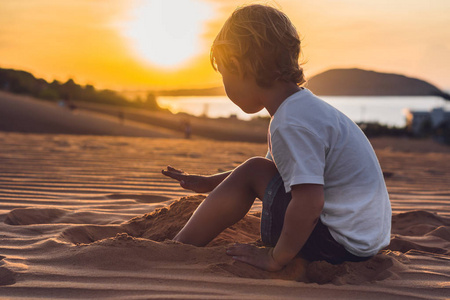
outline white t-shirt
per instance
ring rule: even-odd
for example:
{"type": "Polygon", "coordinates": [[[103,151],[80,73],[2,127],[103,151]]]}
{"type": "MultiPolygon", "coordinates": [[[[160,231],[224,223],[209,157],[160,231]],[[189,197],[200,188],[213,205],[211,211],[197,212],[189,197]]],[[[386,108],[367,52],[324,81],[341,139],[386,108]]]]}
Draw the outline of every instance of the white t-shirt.
{"type": "Polygon", "coordinates": [[[372,147],[364,134],[356,124],[335,108],[317,97],[305,88],[289,97],[282,103],[272,118],[269,129],[269,149],[268,158],[273,160],[284,182],[287,193],[291,190],[291,186],[299,184],[322,184],[324,188],[324,207],[320,217],[322,223],[328,227],[333,238],[347,249],[352,254],[363,257],[375,255],[378,251],[388,245],[390,241],[391,219],[391,207],[381,168],[372,147]]]}

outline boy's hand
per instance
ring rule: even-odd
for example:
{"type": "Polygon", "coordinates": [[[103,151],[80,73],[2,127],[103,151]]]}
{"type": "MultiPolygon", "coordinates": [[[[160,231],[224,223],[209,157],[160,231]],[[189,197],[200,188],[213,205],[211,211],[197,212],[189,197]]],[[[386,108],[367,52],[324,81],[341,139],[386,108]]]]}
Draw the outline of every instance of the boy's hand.
{"type": "Polygon", "coordinates": [[[212,191],[211,185],[209,181],[207,176],[191,175],[181,170],[176,169],[168,165],[167,170],[162,170],[162,174],[169,177],[179,181],[181,187],[185,189],[191,190],[197,193],[204,193],[212,191]]]}
{"type": "Polygon", "coordinates": [[[243,262],[254,266],[267,271],[277,271],[281,270],[284,266],[277,263],[274,259],[272,255],[273,248],[269,248],[257,247],[252,245],[246,244],[235,244],[228,248],[226,252],[228,256],[229,254],[235,260],[243,262]]]}

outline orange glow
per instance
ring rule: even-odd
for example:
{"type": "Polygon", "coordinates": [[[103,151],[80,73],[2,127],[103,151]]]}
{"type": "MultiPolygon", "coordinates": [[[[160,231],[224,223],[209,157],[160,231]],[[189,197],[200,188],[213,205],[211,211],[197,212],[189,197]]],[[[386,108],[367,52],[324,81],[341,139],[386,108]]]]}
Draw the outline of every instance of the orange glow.
{"type": "Polygon", "coordinates": [[[197,0],[172,0],[168,1],[142,1],[133,8],[130,20],[121,26],[121,30],[126,37],[129,38],[131,45],[136,51],[138,55],[154,66],[172,69],[178,69],[190,59],[201,54],[203,41],[201,37],[203,33],[206,21],[213,16],[211,7],[205,3],[197,0]]]}
{"type": "MultiPolygon", "coordinates": [[[[130,89],[175,88],[197,88],[217,86],[221,84],[220,75],[214,72],[209,64],[209,46],[225,20],[235,7],[249,1],[227,0],[113,0],[104,1],[76,0],[57,1],[51,0],[28,0],[24,1],[0,1],[0,67],[22,69],[49,80],[57,79],[63,81],[71,78],[82,84],[90,83],[99,88],[130,89]]],[[[301,34],[307,76],[335,67],[356,67],[403,74],[422,78],[443,88],[450,88],[450,1],[444,0],[425,1],[419,0],[340,1],[328,0],[276,0],[277,6],[287,13],[301,34]]]]}

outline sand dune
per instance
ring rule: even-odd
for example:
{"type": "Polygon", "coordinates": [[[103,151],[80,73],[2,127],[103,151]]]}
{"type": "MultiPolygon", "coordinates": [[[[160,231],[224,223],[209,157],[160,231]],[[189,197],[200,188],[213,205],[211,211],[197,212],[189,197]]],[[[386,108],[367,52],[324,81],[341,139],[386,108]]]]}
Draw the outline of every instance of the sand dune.
{"type": "Polygon", "coordinates": [[[95,113],[90,111],[77,109],[73,111],[65,107],[61,107],[56,103],[40,100],[30,97],[17,95],[0,91],[0,131],[15,132],[38,133],[65,134],[78,134],[101,135],[124,136],[149,137],[182,137],[181,133],[141,123],[131,121],[121,122],[117,115],[111,116],[95,113]]]}
{"type": "Polygon", "coordinates": [[[367,262],[333,266],[324,262],[308,262],[298,258],[281,272],[269,273],[231,260],[224,252],[226,245],[237,241],[258,243],[260,202],[256,202],[245,219],[225,231],[204,249],[168,241],[181,227],[204,196],[184,191],[175,183],[160,175],[160,170],[170,164],[195,173],[208,173],[231,169],[250,156],[265,154],[266,145],[200,140],[42,134],[0,133],[0,286],[0,297],[13,299],[36,298],[183,299],[288,299],[292,298],[369,299],[446,299],[450,294],[450,149],[424,141],[381,139],[373,141],[385,174],[394,212],[391,245],[367,262]]]}

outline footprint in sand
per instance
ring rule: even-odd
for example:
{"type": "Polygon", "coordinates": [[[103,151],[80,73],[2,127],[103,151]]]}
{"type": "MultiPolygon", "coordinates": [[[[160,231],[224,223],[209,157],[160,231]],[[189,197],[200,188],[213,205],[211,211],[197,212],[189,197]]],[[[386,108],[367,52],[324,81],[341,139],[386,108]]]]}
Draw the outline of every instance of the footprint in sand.
{"type": "Polygon", "coordinates": [[[10,225],[26,225],[49,224],[109,224],[114,220],[114,216],[110,217],[99,216],[97,213],[88,211],[76,211],[63,209],[41,208],[21,208],[13,210],[8,213],[4,222],[10,225]]]}
{"type": "Polygon", "coordinates": [[[19,208],[13,210],[8,213],[4,222],[10,225],[24,225],[41,224],[45,224],[54,223],[58,219],[70,212],[71,211],[63,209],[37,208],[19,208]]]}
{"type": "MultiPolygon", "coordinates": [[[[16,274],[12,271],[4,267],[0,267],[0,286],[9,285],[11,285],[15,283],[16,281],[15,276],[16,278],[16,274]]],[[[0,255],[0,261],[4,259],[5,257],[0,255]]]]}
{"type": "Polygon", "coordinates": [[[0,286],[11,285],[15,283],[16,281],[15,277],[16,274],[12,271],[4,267],[0,267],[0,286]]]}
{"type": "Polygon", "coordinates": [[[88,244],[104,239],[116,236],[117,234],[128,233],[121,226],[115,225],[108,226],[94,225],[85,225],[83,226],[79,226],[71,227],[65,230],[60,234],[59,238],[64,241],[74,244],[88,244]]]}
{"type": "Polygon", "coordinates": [[[443,254],[448,255],[450,252],[444,245],[446,245],[450,239],[450,219],[430,212],[418,210],[393,215],[392,220],[392,231],[393,237],[390,244],[387,249],[403,252],[405,253],[411,250],[416,250],[428,252],[436,254],[443,254]]]}

